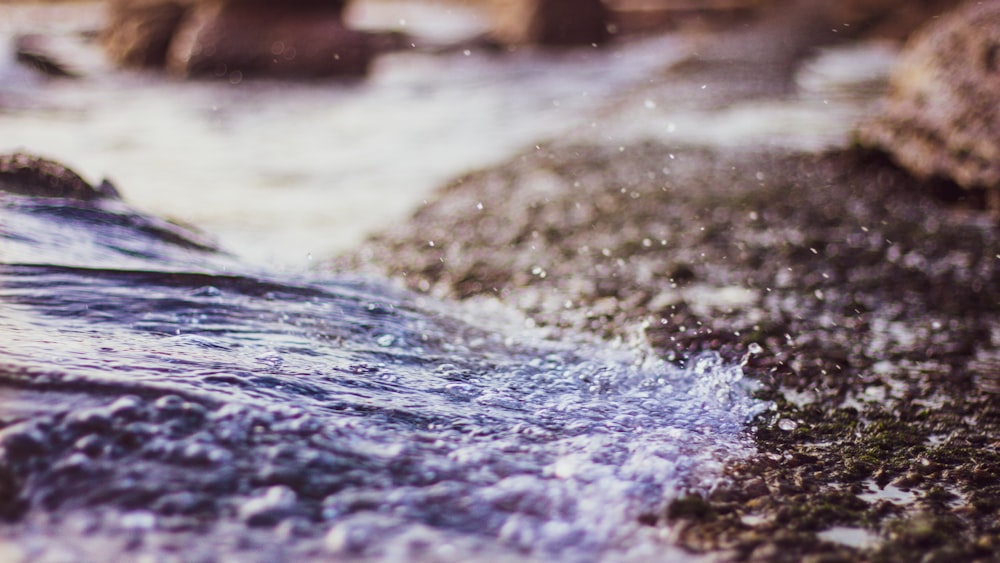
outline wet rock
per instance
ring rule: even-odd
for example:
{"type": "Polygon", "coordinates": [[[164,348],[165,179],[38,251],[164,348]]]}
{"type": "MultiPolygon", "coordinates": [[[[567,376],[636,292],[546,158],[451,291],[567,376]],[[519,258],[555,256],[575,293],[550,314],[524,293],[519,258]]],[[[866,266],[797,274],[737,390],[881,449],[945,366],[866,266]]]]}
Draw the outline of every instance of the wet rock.
{"type": "Polygon", "coordinates": [[[17,60],[49,77],[56,78],[78,78],[79,74],[70,68],[68,64],[60,60],[58,56],[54,54],[47,44],[44,36],[32,34],[18,36],[15,40],[15,50],[17,60]]]}
{"type": "Polygon", "coordinates": [[[0,155],[0,192],[5,192],[38,197],[65,198],[88,201],[104,198],[118,198],[118,192],[107,180],[96,186],[90,184],[69,168],[59,163],[24,153],[0,155]]]}
{"type": "Polygon", "coordinates": [[[548,45],[586,45],[605,42],[609,37],[607,26],[609,18],[608,12],[601,0],[499,0],[493,4],[496,11],[496,35],[503,43],[522,44],[526,43],[548,45]]]}
{"type": "Polygon", "coordinates": [[[902,166],[919,178],[939,177],[948,179],[969,190],[985,190],[989,207],[1000,211],[1000,64],[1000,4],[993,2],[972,2],[934,22],[913,37],[906,46],[891,79],[890,88],[883,113],[859,127],[858,139],[861,144],[883,150],[902,166]]]}
{"type": "Polygon", "coordinates": [[[103,33],[103,41],[110,59],[117,65],[127,67],[147,67],[156,68],[164,66],[170,44],[178,28],[190,9],[191,2],[183,0],[114,0],[108,8],[108,20],[103,33]]]}
{"type": "Polygon", "coordinates": [[[257,0],[117,0],[109,7],[109,18],[102,37],[112,62],[124,67],[167,68],[186,76],[214,76],[239,79],[245,76],[296,77],[318,77],[336,75],[364,75],[374,52],[373,40],[365,33],[349,29],[341,22],[345,1],[302,0],[278,3],[257,0]]]}
{"type": "Polygon", "coordinates": [[[167,54],[167,68],[187,76],[217,76],[237,80],[247,76],[294,77],[360,76],[365,74],[374,55],[374,50],[368,34],[347,28],[341,20],[342,2],[300,2],[293,4],[252,1],[230,1],[196,6],[178,29],[167,54]]]}

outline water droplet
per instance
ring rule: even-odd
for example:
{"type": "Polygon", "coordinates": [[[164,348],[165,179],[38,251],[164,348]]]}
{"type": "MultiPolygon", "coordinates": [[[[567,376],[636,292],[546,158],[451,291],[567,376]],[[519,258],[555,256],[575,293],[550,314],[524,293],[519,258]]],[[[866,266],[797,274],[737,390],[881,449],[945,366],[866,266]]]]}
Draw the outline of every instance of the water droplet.
{"type": "Polygon", "coordinates": [[[387,347],[392,346],[395,341],[395,337],[390,334],[385,334],[380,336],[376,340],[377,344],[382,347],[387,347]]]}
{"type": "Polygon", "coordinates": [[[791,431],[796,429],[798,425],[795,421],[789,419],[783,418],[777,422],[778,428],[786,432],[791,431]]]}

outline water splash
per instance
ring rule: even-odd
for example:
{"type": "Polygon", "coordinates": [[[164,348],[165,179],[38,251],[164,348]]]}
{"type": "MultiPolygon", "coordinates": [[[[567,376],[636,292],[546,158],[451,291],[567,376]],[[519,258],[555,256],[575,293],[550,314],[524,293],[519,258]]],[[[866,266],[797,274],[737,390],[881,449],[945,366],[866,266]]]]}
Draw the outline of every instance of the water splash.
{"type": "Polygon", "coordinates": [[[429,300],[372,280],[268,275],[240,269],[229,259],[183,243],[187,233],[175,230],[167,240],[134,234],[126,247],[102,230],[128,229],[120,209],[91,207],[104,221],[73,221],[80,209],[50,202],[45,216],[60,221],[39,220],[38,200],[4,195],[0,285],[0,486],[11,493],[0,509],[11,523],[0,528],[7,542],[22,558],[89,558],[128,553],[168,554],[182,548],[186,558],[321,559],[333,556],[390,560],[490,558],[608,560],[682,557],[660,528],[642,524],[660,519],[668,500],[686,489],[707,490],[717,483],[723,464],[753,451],[744,425],[764,407],[752,398],[741,368],[710,354],[679,365],[633,349],[615,349],[582,337],[547,340],[542,332],[488,311],[490,322],[477,323],[482,304],[463,306],[429,300]],[[62,264],[58,259],[68,230],[80,230],[62,264]]]}

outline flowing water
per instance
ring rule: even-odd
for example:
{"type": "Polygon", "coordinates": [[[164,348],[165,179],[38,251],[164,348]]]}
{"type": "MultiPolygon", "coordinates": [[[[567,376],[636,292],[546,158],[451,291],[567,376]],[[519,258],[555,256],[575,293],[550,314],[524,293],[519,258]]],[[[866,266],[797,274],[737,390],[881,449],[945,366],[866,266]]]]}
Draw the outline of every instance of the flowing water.
{"type": "MultiPolygon", "coordinates": [[[[103,59],[98,45],[80,34],[101,26],[101,11],[89,3],[51,6],[0,6],[0,153],[23,149],[64,161],[94,181],[106,176],[129,189],[129,200],[139,208],[201,227],[249,261],[294,270],[356,245],[368,233],[402,220],[439,186],[468,171],[498,163],[546,139],[568,138],[619,145],[650,137],[674,143],[724,146],[764,144],[817,148],[845,143],[860,110],[875,97],[863,83],[883,77],[894,54],[878,45],[822,55],[799,76],[800,93],[791,99],[751,100],[725,107],[691,108],[694,101],[665,98],[656,90],[665,68],[689,55],[694,45],[687,37],[665,36],[631,40],[600,49],[542,52],[530,49],[501,54],[470,45],[444,53],[416,50],[380,56],[365,82],[185,82],[158,74],[114,70],[103,59]],[[14,62],[11,50],[14,35],[28,32],[46,35],[51,49],[84,74],[79,80],[49,80],[14,62]],[[592,117],[599,109],[619,103],[615,116],[592,117]]],[[[442,43],[475,36],[487,28],[481,14],[452,3],[352,1],[351,21],[359,27],[408,31],[425,41],[442,43]]]]}
{"type": "MultiPolygon", "coordinates": [[[[186,82],[152,73],[115,71],[102,61],[97,44],[80,39],[79,32],[101,25],[91,11],[77,9],[59,20],[44,10],[13,12],[21,18],[4,18],[13,7],[0,8],[0,152],[25,150],[57,158],[94,180],[105,177],[130,188],[129,198],[137,207],[203,227],[247,260],[295,269],[308,265],[310,257],[325,257],[353,246],[371,231],[404,219],[434,188],[467,171],[499,162],[528,146],[581,125],[592,109],[685,53],[676,38],[660,38],[608,48],[543,54],[529,49],[502,55],[473,45],[442,54],[418,50],[381,56],[364,82],[186,82]],[[80,80],[48,80],[14,63],[4,36],[28,31],[46,34],[54,50],[85,71],[80,80]]],[[[351,17],[361,26],[410,32],[429,42],[455,41],[484,31],[482,17],[466,9],[408,2],[361,2],[351,17]]]]}
{"type": "MultiPolygon", "coordinates": [[[[754,399],[740,367],[712,355],[668,362],[637,341],[615,347],[581,335],[543,333],[497,302],[443,303],[406,292],[384,281],[303,272],[307,257],[345,248],[372,229],[399,219],[446,178],[503,158],[540,138],[587,126],[587,114],[682,53],[676,40],[660,38],[607,50],[558,54],[405,53],[382,58],[365,84],[183,83],[157,76],[97,70],[80,82],[47,82],[6,61],[0,64],[0,150],[28,149],[66,159],[94,178],[109,172],[137,207],[191,222],[218,236],[240,259],[219,251],[204,236],[111,199],[89,204],[0,194],[0,519],[0,561],[133,560],[530,560],[688,560],[672,545],[664,507],[680,493],[712,489],[724,464],[752,453],[746,423],[768,406],[754,399]]],[[[820,79],[866,60],[880,68],[889,57],[878,50],[810,67],[799,99],[767,113],[758,101],[698,114],[642,92],[599,132],[606,143],[658,137],[679,142],[724,144],[734,138],[821,146],[842,141],[855,101],[820,79]]],[[[436,34],[453,38],[480,25],[460,14],[436,34]]]]}
{"type": "Polygon", "coordinates": [[[179,226],[137,212],[116,199],[89,203],[0,194],[0,507],[3,560],[89,560],[152,555],[161,559],[301,560],[336,556],[394,560],[521,559],[606,560],[679,558],[662,523],[666,502],[686,490],[707,491],[719,480],[722,464],[752,452],[745,424],[766,406],[752,399],[740,367],[707,355],[681,364],[664,361],[639,346],[614,347],[580,337],[551,338],[493,301],[461,305],[431,301],[375,280],[262,273],[218,251],[179,226]]]}

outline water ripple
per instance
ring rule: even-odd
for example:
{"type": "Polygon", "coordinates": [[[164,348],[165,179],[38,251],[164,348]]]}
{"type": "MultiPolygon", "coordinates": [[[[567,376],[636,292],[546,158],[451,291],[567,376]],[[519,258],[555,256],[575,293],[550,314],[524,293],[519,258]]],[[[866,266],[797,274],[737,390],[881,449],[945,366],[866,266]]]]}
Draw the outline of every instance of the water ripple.
{"type": "Polygon", "coordinates": [[[88,221],[70,220],[51,203],[40,221],[37,205],[6,198],[2,241],[14,248],[0,268],[0,488],[11,492],[0,511],[10,522],[2,530],[25,558],[90,558],[137,552],[166,553],[180,545],[191,558],[298,559],[356,557],[388,560],[490,558],[565,559],[579,561],[683,557],[656,528],[639,523],[660,518],[668,500],[684,489],[708,489],[718,480],[723,463],[751,452],[745,424],[765,407],[753,399],[740,367],[709,354],[678,365],[639,351],[615,349],[582,337],[556,340],[476,306],[440,303],[402,291],[384,282],[337,277],[274,275],[244,270],[200,247],[143,227],[156,220],[98,206],[87,211],[88,221]],[[125,230],[128,245],[114,242],[125,230]]]}

